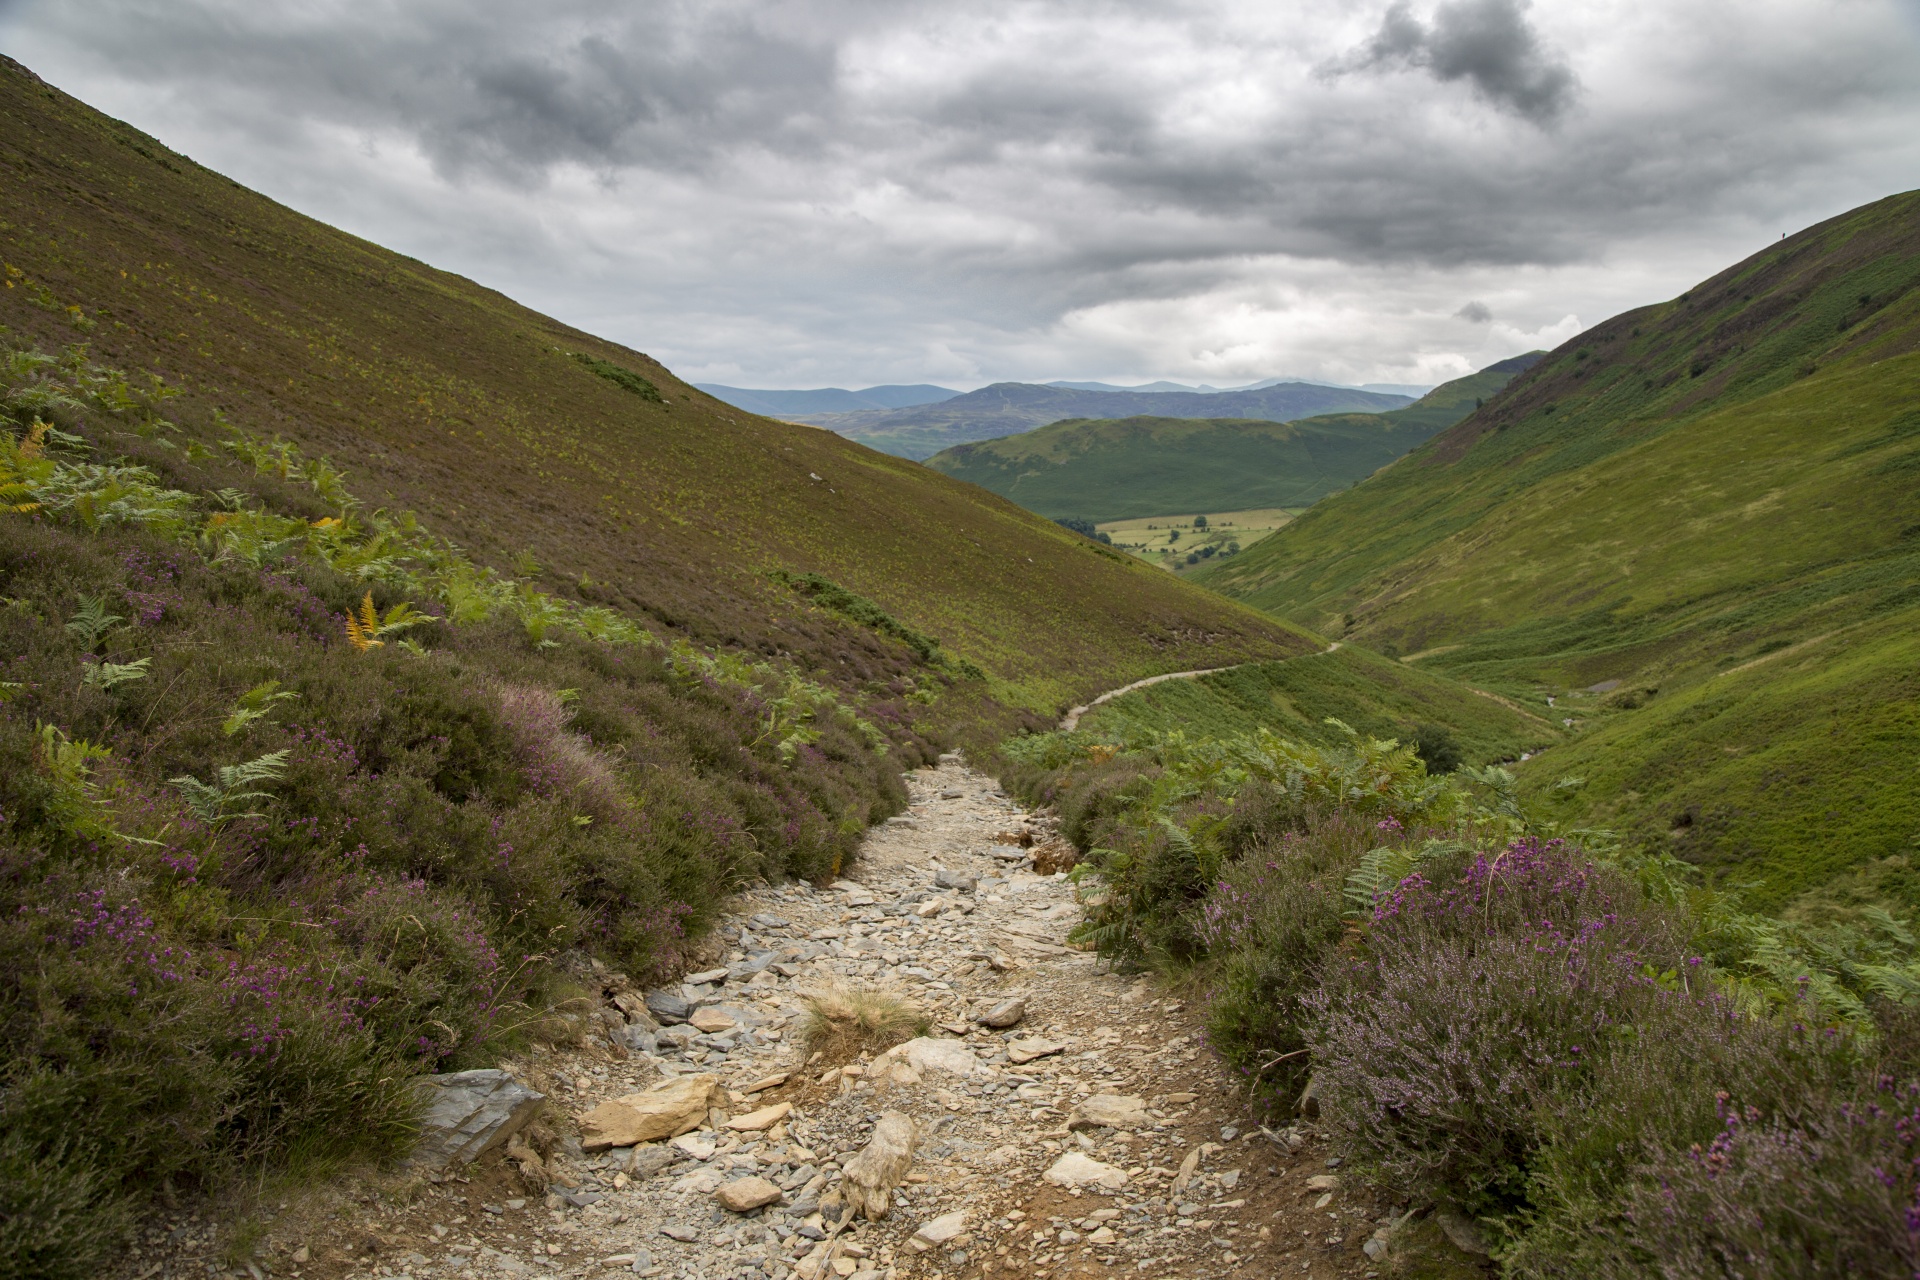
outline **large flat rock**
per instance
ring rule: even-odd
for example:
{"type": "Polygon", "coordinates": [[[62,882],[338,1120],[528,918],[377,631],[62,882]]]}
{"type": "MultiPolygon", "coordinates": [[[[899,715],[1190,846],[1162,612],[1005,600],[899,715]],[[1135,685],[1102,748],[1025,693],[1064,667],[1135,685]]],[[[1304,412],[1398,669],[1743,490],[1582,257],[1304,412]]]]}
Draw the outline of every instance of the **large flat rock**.
{"type": "Polygon", "coordinates": [[[413,1156],[414,1162],[433,1169],[471,1162],[502,1145],[536,1115],[546,1098],[499,1069],[481,1069],[421,1077],[419,1085],[427,1100],[421,1119],[421,1134],[413,1156]]]}

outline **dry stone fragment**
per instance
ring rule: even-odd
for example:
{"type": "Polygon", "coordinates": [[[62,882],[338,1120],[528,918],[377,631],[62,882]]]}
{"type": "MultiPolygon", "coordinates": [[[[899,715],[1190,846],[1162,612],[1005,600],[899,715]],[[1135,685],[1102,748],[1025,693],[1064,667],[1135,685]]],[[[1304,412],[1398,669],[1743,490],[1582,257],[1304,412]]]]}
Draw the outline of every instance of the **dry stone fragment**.
{"type": "Polygon", "coordinates": [[[626,1096],[604,1103],[578,1118],[583,1149],[590,1152],[670,1138],[699,1128],[711,1109],[726,1105],[727,1095],[716,1076],[707,1072],[682,1076],[648,1092],[626,1096]]]}
{"type": "Polygon", "coordinates": [[[729,1121],[726,1128],[741,1132],[759,1132],[769,1129],[787,1117],[792,1111],[791,1103],[781,1102],[754,1111],[729,1121]]]}
{"type": "Polygon", "coordinates": [[[1007,1049],[1009,1062],[1019,1065],[1062,1052],[1066,1047],[1064,1043],[1037,1038],[1016,1039],[1008,1043],[1007,1049]]]}
{"type": "Polygon", "coordinates": [[[1016,1025],[1024,1018],[1026,1010],[1026,1000],[1022,997],[1015,997],[1000,1002],[976,1019],[980,1024],[991,1028],[1000,1029],[1010,1028],[1016,1025]]]}
{"type": "Polygon", "coordinates": [[[967,1216],[965,1210],[958,1210],[935,1218],[923,1223],[909,1240],[909,1244],[917,1251],[925,1252],[947,1243],[965,1232],[967,1216]]]}
{"type": "Polygon", "coordinates": [[[1071,1188],[1076,1186],[1097,1185],[1116,1190],[1125,1186],[1128,1176],[1124,1170],[1094,1159],[1080,1152],[1074,1151],[1062,1155],[1044,1173],[1045,1180],[1059,1186],[1071,1188]]]}
{"type": "Polygon", "coordinates": [[[890,1191],[905,1180],[910,1168],[918,1135],[914,1121],[904,1113],[890,1110],[882,1115],[867,1146],[847,1162],[844,1168],[840,1194],[849,1212],[862,1214],[872,1221],[884,1217],[888,1209],[890,1191]]]}
{"type": "Polygon", "coordinates": [[[965,1076],[993,1074],[992,1069],[981,1062],[966,1045],[957,1040],[931,1037],[920,1037],[890,1049],[874,1066],[874,1073],[878,1074],[886,1069],[886,1060],[907,1062],[920,1075],[943,1072],[965,1076]]]}
{"type": "Polygon", "coordinates": [[[1129,1130],[1144,1128],[1152,1122],[1144,1102],[1140,1097],[1104,1094],[1097,1094],[1084,1099],[1073,1108],[1068,1120],[1068,1129],[1073,1130],[1101,1127],[1129,1130]]]}
{"type": "Polygon", "coordinates": [[[426,1094],[426,1107],[421,1119],[421,1135],[413,1160],[431,1169],[470,1162],[501,1146],[532,1119],[546,1097],[526,1087],[499,1069],[483,1069],[421,1077],[417,1086],[426,1094]]]}
{"type": "Polygon", "coordinates": [[[719,1187],[714,1196],[724,1208],[736,1213],[746,1213],[778,1201],[782,1194],[778,1186],[763,1178],[756,1176],[750,1176],[732,1181],[719,1187]]]}
{"type": "Polygon", "coordinates": [[[736,1020],[712,1007],[696,1010],[688,1020],[690,1024],[700,1031],[707,1034],[716,1034],[733,1028],[736,1024],[736,1020]]]}

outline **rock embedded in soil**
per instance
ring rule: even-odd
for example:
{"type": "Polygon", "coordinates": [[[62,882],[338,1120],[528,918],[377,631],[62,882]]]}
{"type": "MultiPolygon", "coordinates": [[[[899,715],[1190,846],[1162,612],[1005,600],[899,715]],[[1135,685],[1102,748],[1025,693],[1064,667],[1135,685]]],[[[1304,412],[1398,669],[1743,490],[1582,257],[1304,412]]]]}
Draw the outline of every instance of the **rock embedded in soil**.
{"type": "Polygon", "coordinates": [[[911,1116],[890,1109],[881,1116],[866,1147],[845,1163],[840,1191],[849,1212],[863,1215],[870,1220],[883,1219],[889,1208],[889,1192],[904,1182],[911,1167],[918,1136],[917,1127],[911,1116]]]}
{"type": "Polygon", "coordinates": [[[1081,1152],[1074,1151],[1062,1155],[1043,1174],[1045,1181],[1067,1188],[1095,1185],[1117,1190],[1127,1185],[1128,1176],[1124,1170],[1094,1159],[1081,1152]]]}
{"type": "Polygon", "coordinates": [[[760,1132],[771,1128],[789,1115],[793,1109],[790,1103],[780,1102],[754,1111],[728,1121],[726,1125],[727,1129],[739,1132],[760,1132]]]}
{"type": "Polygon", "coordinates": [[[782,1195],[780,1188],[773,1183],[759,1176],[750,1176],[725,1183],[716,1190],[715,1198],[725,1208],[735,1213],[747,1213],[778,1201],[782,1195]]]}
{"type": "Polygon", "coordinates": [[[434,1170],[475,1160],[503,1145],[536,1116],[546,1096],[522,1085],[506,1072],[492,1068],[421,1077],[418,1086],[427,1096],[427,1105],[421,1119],[421,1135],[413,1157],[415,1163],[434,1170]]]}
{"type": "Polygon", "coordinates": [[[873,1069],[878,1073],[894,1062],[904,1062],[920,1074],[947,1073],[964,1076],[991,1076],[994,1070],[984,1064],[960,1040],[920,1037],[893,1048],[876,1061],[873,1069]]]}
{"type": "Polygon", "coordinates": [[[984,1013],[978,1016],[976,1021],[989,1028],[1002,1029],[1010,1028],[1022,1021],[1026,1013],[1027,1003],[1024,997],[1014,997],[1000,1002],[984,1013]]]}
{"type": "Polygon", "coordinates": [[[917,1250],[924,1252],[948,1243],[966,1231],[967,1215],[966,1210],[958,1210],[940,1216],[923,1223],[909,1240],[910,1245],[917,1250]]]}
{"type": "Polygon", "coordinates": [[[688,1022],[699,1031],[712,1035],[729,1030],[736,1025],[735,1019],[711,1007],[698,1009],[688,1018],[688,1022]]]}
{"type": "Polygon", "coordinates": [[[578,1118],[582,1150],[592,1152],[656,1141],[692,1131],[705,1121],[709,1109],[727,1105],[728,1097],[717,1076],[705,1072],[680,1077],[645,1093],[632,1094],[601,1104],[578,1118]]]}
{"type": "Polygon", "coordinates": [[[1124,1130],[1143,1129],[1152,1123],[1144,1100],[1135,1096],[1097,1094],[1082,1100],[1071,1111],[1067,1124],[1069,1131],[1103,1127],[1124,1130]]]}
{"type": "Polygon", "coordinates": [[[1015,1065],[1021,1065],[1063,1052],[1066,1047],[1064,1043],[1036,1038],[1013,1040],[1007,1046],[1008,1060],[1015,1065]]]}

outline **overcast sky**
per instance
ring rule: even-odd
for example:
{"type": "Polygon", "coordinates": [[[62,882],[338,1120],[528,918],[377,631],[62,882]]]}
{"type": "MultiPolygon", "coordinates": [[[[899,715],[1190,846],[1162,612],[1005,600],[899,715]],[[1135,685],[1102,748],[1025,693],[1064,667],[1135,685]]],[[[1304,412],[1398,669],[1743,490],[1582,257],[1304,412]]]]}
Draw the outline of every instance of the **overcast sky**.
{"type": "Polygon", "coordinates": [[[1080,378],[1241,382],[1277,375],[1426,384],[1568,336],[1624,308],[1668,297],[1786,232],[1920,182],[1920,0],[1266,0],[539,0],[0,0],[0,47],[58,85],[244,183],[332,224],[478,280],[572,323],[649,352],[689,379],[768,387],[1080,378]]]}

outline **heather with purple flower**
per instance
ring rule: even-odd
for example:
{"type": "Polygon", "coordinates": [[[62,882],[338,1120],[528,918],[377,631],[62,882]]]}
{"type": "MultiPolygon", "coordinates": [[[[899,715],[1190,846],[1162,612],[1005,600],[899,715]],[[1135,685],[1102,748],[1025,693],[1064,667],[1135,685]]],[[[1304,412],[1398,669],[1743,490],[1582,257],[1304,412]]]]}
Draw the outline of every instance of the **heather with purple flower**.
{"type": "MultiPolygon", "coordinates": [[[[143,459],[99,471],[121,487],[110,517],[83,521],[51,503],[0,516],[0,651],[7,654],[0,734],[0,1224],[0,1270],[27,1256],[36,1275],[89,1276],[137,1204],[164,1186],[179,1195],[343,1158],[390,1158],[412,1142],[417,1073],[493,1064],[532,1034],[532,1013],[573,992],[557,959],[590,953],[646,982],[680,966],[728,893],[748,880],[831,876],[867,827],[905,803],[898,767],[932,757],[907,716],[888,738],[836,693],[746,657],[654,642],[614,612],[517,589],[400,519],[361,513],[330,467],[241,437],[228,452],[164,450],[110,421],[77,415],[70,425],[143,459]],[[406,632],[353,639],[345,620],[407,618],[406,632]]],[[[0,447],[45,493],[96,474],[18,450],[17,435],[0,426],[0,447]]],[[[29,358],[8,368],[38,378],[48,367],[29,358]]]]}
{"type": "Polygon", "coordinates": [[[1208,984],[1207,1042],[1279,1125],[1309,1082],[1344,1167],[1412,1206],[1437,1205],[1479,1221],[1505,1275],[1552,1278],[1866,1276],[1915,1280],[1920,1148],[1920,1007],[1901,1002],[1920,986],[1913,932],[1883,911],[1863,909],[1858,925],[1819,927],[1758,916],[1665,856],[1617,850],[1603,833],[1583,833],[1591,848],[1539,828],[1498,769],[1465,769],[1437,784],[1396,743],[1352,738],[1346,750],[1259,741],[1191,742],[1177,735],[1117,745],[1055,734],[1022,745],[1013,771],[1030,798],[1055,797],[1068,832],[1091,852],[1078,874],[1103,903],[1081,935],[1115,957],[1152,962],[1208,984]]]}

